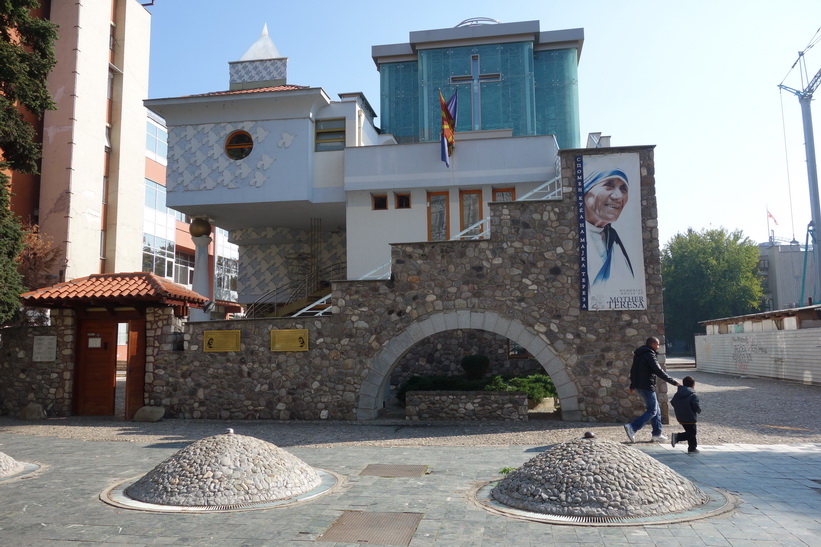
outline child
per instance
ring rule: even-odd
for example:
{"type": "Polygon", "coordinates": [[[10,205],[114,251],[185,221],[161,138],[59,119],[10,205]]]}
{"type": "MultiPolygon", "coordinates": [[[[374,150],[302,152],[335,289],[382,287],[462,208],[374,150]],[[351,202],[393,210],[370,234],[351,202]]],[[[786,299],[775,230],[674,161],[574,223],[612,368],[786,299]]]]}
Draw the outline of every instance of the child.
{"type": "Polygon", "coordinates": [[[682,381],[683,385],[679,386],[676,393],[671,400],[671,404],[674,408],[677,421],[682,425],[685,431],[684,433],[673,433],[671,437],[671,444],[674,448],[678,442],[682,442],[686,440],[688,443],[688,454],[698,453],[696,436],[697,432],[696,421],[697,423],[697,416],[701,411],[698,397],[694,391],[695,380],[690,376],[686,376],[682,381]]]}

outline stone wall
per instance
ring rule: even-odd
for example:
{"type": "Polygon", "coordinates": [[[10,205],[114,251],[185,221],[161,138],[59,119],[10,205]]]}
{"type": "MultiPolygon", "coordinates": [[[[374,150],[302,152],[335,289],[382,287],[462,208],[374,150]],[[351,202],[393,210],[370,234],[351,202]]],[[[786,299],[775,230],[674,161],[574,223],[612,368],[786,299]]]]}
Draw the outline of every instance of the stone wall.
{"type": "Polygon", "coordinates": [[[15,416],[29,403],[39,403],[50,416],[70,416],[72,411],[72,398],[74,367],[74,347],[76,335],[76,323],[74,311],[69,310],[52,310],[50,314],[51,318],[51,327],[21,327],[0,329],[0,404],[0,414],[15,416]],[[56,341],[56,354],[54,360],[44,361],[34,361],[35,339],[39,337],[54,337],[56,341]]]}
{"type": "MultiPolygon", "coordinates": [[[[632,352],[649,336],[663,336],[663,310],[652,148],[582,150],[586,154],[635,151],[640,156],[643,243],[648,305],[647,310],[585,311],[579,307],[579,259],[573,172],[575,151],[562,151],[563,200],[490,203],[491,237],[485,240],[409,243],[392,246],[392,281],[341,281],[333,284],[331,316],[316,318],[285,318],[188,324],[185,331],[185,351],[158,350],[147,383],[148,403],[167,407],[170,416],[227,419],[364,419],[376,416],[388,392],[392,372],[406,355],[423,354],[437,338],[461,329],[484,331],[513,340],[525,347],[552,378],[558,389],[564,419],[624,423],[642,408],[640,400],[627,392],[632,352]],[[208,353],[202,351],[202,329],[241,329],[242,345],[240,352],[208,353]],[[272,352],[268,346],[271,329],[308,329],[308,352],[272,352]]],[[[662,383],[661,404],[666,412],[666,397],[662,383]]]]}
{"type": "Polygon", "coordinates": [[[396,388],[404,381],[413,376],[427,376],[432,375],[455,376],[465,373],[459,364],[465,355],[484,355],[489,357],[491,363],[486,375],[524,376],[544,371],[537,361],[529,356],[525,358],[510,358],[508,351],[509,340],[505,337],[497,334],[479,330],[459,329],[430,335],[425,344],[414,345],[400,360],[391,375],[390,383],[392,388],[396,388]]]}
{"type": "Polygon", "coordinates": [[[411,391],[406,394],[406,404],[405,409],[406,419],[426,421],[435,420],[487,420],[528,421],[528,407],[526,394],[522,392],[464,391],[411,391]]]}
{"type": "MultiPolygon", "coordinates": [[[[627,392],[632,352],[650,335],[663,337],[663,307],[652,147],[561,151],[563,200],[490,203],[491,235],[486,240],[407,243],[392,246],[392,279],[383,281],[343,281],[333,283],[331,316],[316,318],[287,318],[189,323],[183,327],[168,309],[147,311],[146,403],[166,407],[169,417],[228,419],[370,419],[377,415],[389,391],[392,373],[403,360],[417,360],[457,332],[483,332],[476,339],[510,339],[526,349],[555,382],[564,419],[624,423],[642,409],[641,401],[627,392]],[[642,230],[648,306],[646,310],[590,311],[580,310],[579,258],[573,173],[575,155],[638,152],[642,176],[639,195],[631,187],[631,199],[642,200],[642,230]],[[270,350],[270,331],[280,329],[307,329],[308,350],[283,352],[270,350]],[[240,330],[240,351],[213,353],[203,351],[203,330],[240,330]]],[[[40,366],[30,362],[32,333],[3,333],[1,384],[4,413],[16,412],[32,399],[58,415],[70,414],[74,359],[73,347],[76,325],[72,314],[58,311],[53,332],[59,337],[57,362],[40,366]]],[[[666,413],[666,384],[661,383],[660,403],[666,413]]]]}

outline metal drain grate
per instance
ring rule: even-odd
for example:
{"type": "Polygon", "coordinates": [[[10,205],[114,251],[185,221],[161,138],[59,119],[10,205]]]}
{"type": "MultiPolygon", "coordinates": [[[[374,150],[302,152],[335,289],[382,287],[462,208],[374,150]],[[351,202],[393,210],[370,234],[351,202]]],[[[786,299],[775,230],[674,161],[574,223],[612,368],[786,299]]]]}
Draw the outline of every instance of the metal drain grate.
{"type": "Polygon", "coordinates": [[[370,464],[358,474],[361,476],[368,475],[368,476],[391,477],[420,477],[428,472],[428,466],[424,465],[405,465],[383,464],[370,464]]]}
{"type": "Polygon", "coordinates": [[[373,513],[354,511],[344,511],[342,515],[321,535],[315,540],[319,542],[332,542],[405,546],[409,544],[424,514],[418,513],[399,513],[387,512],[373,513]]]}

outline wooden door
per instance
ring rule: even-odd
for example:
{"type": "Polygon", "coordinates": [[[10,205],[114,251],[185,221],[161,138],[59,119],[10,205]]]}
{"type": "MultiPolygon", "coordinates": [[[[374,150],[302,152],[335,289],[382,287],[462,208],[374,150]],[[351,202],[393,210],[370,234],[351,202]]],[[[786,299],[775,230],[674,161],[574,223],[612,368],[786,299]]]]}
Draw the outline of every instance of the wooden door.
{"type": "Polygon", "coordinates": [[[144,405],[145,393],[145,374],[146,322],[142,320],[133,320],[128,322],[128,351],[126,375],[125,419],[132,419],[135,413],[144,405]]]}
{"type": "Polygon", "coordinates": [[[117,321],[84,320],[80,322],[77,357],[75,365],[75,410],[78,415],[113,415],[115,407],[116,373],[117,321]]]}

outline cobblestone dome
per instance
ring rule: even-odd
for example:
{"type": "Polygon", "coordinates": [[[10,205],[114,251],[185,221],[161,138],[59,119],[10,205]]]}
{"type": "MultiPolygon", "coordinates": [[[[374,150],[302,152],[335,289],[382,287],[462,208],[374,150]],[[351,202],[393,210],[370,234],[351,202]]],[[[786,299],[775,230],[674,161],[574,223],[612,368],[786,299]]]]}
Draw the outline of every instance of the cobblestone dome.
{"type": "Polygon", "coordinates": [[[133,499],[152,504],[183,506],[226,506],[238,504],[259,503],[285,499],[304,494],[321,484],[320,474],[300,459],[271,443],[247,436],[228,433],[208,437],[195,442],[167,459],[126,489],[125,494],[133,499]]]}
{"type": "Polygon", "coordinates": [[[533,458],[507,476],[491,492],[492,497],[504,505],[531,512],[566,516],[605,517],[635,517],[667,514],[689,510],[706,502],[709,497],[688,479],[640,451],[617,442],[592,439],[580,439],[560,444],[533,458]]]}
{"type": "Polygon", "coordinates": [[[0,477],[7,477],[23,471],[25,466],[11,457],[0,451],[0,477]]]}

